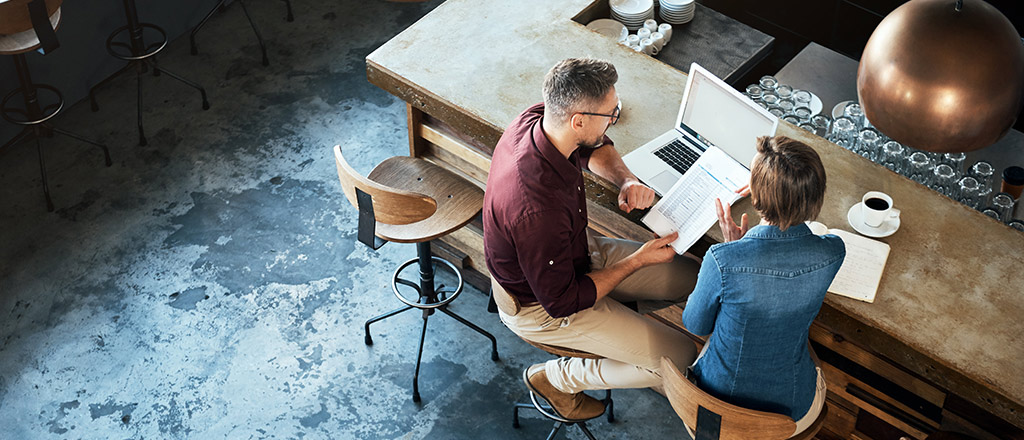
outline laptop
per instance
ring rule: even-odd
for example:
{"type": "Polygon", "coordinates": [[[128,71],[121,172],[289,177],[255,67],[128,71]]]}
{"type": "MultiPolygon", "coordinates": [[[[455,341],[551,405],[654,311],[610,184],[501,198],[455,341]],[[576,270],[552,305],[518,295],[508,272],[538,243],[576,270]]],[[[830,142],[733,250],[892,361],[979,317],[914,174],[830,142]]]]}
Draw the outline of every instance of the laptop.
{"type": "Polygon", "coordinates": [[[688,169],[712,146],[716,146],[747,169],[756,152],[755,140],[758,136],[774,136],[778,125],[778,118],[697,64],[692,63],[675,126],[671,129],[623,157],[625,164],[637,177],[663,197],[688,169]]]}

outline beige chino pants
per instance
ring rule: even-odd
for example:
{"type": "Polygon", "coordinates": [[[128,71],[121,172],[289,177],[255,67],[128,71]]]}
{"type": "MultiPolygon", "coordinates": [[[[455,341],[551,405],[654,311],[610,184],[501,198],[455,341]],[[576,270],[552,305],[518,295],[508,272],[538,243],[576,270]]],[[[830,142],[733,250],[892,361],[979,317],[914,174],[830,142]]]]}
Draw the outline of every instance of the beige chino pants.
{"type": "MultiPolygon", "coordinates": [[[[661,386],[660,357],[667,356],[681,369],[691,364],[697,355],[694,343],[678,331],[643,316],[624,306],[622,302],[639,301],[642,311],[653,304],[664,305],[683,302],[694,289],[700,264],[691,258],[677,256],[672,262],[646,267],[629,276],[608,296],[596,302],[593,307],[563,318],[553,318],[539,305],[526,306],[513,317],[499,311],[502,322],[516,334],[531,341],[589,352],[605,358],[601,359],[560,358],[545,363],[547,377],[553,386],[563,392],[575,393],[587,390],[661,386]]],[[[594,271],[627,257],[643,244],[637,242],[599,237],[588,237],[594,271]]]]}

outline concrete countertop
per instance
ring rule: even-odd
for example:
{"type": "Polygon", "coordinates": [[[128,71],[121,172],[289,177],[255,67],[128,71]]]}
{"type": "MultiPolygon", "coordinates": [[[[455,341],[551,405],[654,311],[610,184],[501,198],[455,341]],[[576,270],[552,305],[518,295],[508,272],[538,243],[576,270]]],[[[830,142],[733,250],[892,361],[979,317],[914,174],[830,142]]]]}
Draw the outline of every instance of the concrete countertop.
{"type": "MultiPolygon", "coordinates": [[[[782,122],[777,133],[804,141],[820,153],[830,180],[820,221],[832,227],[847,229],[846,213],[869,189],[888,192],[902,211],[902,226],[895,235],[884,239],[892,248],[876,301],[872,305],[828,294],[826,304],[882,332],[1019,405],[1024,405],[1024,381],[1019,363],[1024,359],[1024,272],[1024,235],[812,134],[782,122]]],[[[370,73],[397,77],[401,84],[388,90],[430,114],[432,105],[471,116],[470,124],[499,133],[522,109],[541,100],[543,74],[560,59],[577,56],[596,56],[616,64],[620,77],[617,87],[624,109],[622,120],[607,132],[623,155],[672,127],[687,75],[653,58],[635,52],[574,22],[573,17],[594,4],[594,0],[495,2],[449,0],[367,57],[370,73]]],[[[754,213],[747,199],[738,203],[735,211],[754,213]]],[[[996,412],[1019,422],[1021,416],[1012,409],[996,412]]],[[[714,227],[707,234],[717,241],[722,237],[714,227]]],[[[481,137],[493,145],[494,135],[481,137]]]]}

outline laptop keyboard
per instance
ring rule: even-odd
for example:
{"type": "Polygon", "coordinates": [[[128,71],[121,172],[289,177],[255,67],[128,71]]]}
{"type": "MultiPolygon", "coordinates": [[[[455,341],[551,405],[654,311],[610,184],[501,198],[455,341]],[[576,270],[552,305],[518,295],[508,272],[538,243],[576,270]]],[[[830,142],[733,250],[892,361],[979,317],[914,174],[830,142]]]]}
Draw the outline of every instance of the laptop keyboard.
{"type": "Polygon", "coordinates": [[[654,155],[669,165],[683,175],[696,161],[700,157],[698,153],[684,144],[678,137],[677,139],[654,151],[654,155]]]}

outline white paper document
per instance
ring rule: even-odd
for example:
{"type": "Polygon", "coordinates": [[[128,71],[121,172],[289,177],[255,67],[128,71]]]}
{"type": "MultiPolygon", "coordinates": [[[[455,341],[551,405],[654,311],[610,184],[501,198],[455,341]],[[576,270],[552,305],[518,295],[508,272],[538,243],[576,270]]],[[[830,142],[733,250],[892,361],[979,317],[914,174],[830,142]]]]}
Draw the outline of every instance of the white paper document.
{"type": "Polygon", "coordinates": [[[870,303],[874,301],[887,260],[890,249],[889,245],[880,241],[865,237],[841,229],[829,229],[824,232],[825,226],[818,223],[819,227],[812,226],[812,231],[819,235],[826,232],[838,236],[843,240],[846,250],[846,256],[837,274],[827,292],[870,303]]]}
{"type": "Polygon", "coordinates": [[[688,249],[717,222],[717,218],[714,201],[717,198],[730,205],[740,198],[736,191],[749,182],[749,171],[735,160],[719,148],[712,146],[700,156],[697,160],[642,220],[651,230],[662,237],[678,231],[679,238],[671,244],[678,254],[682,254],[688,249]]]}

